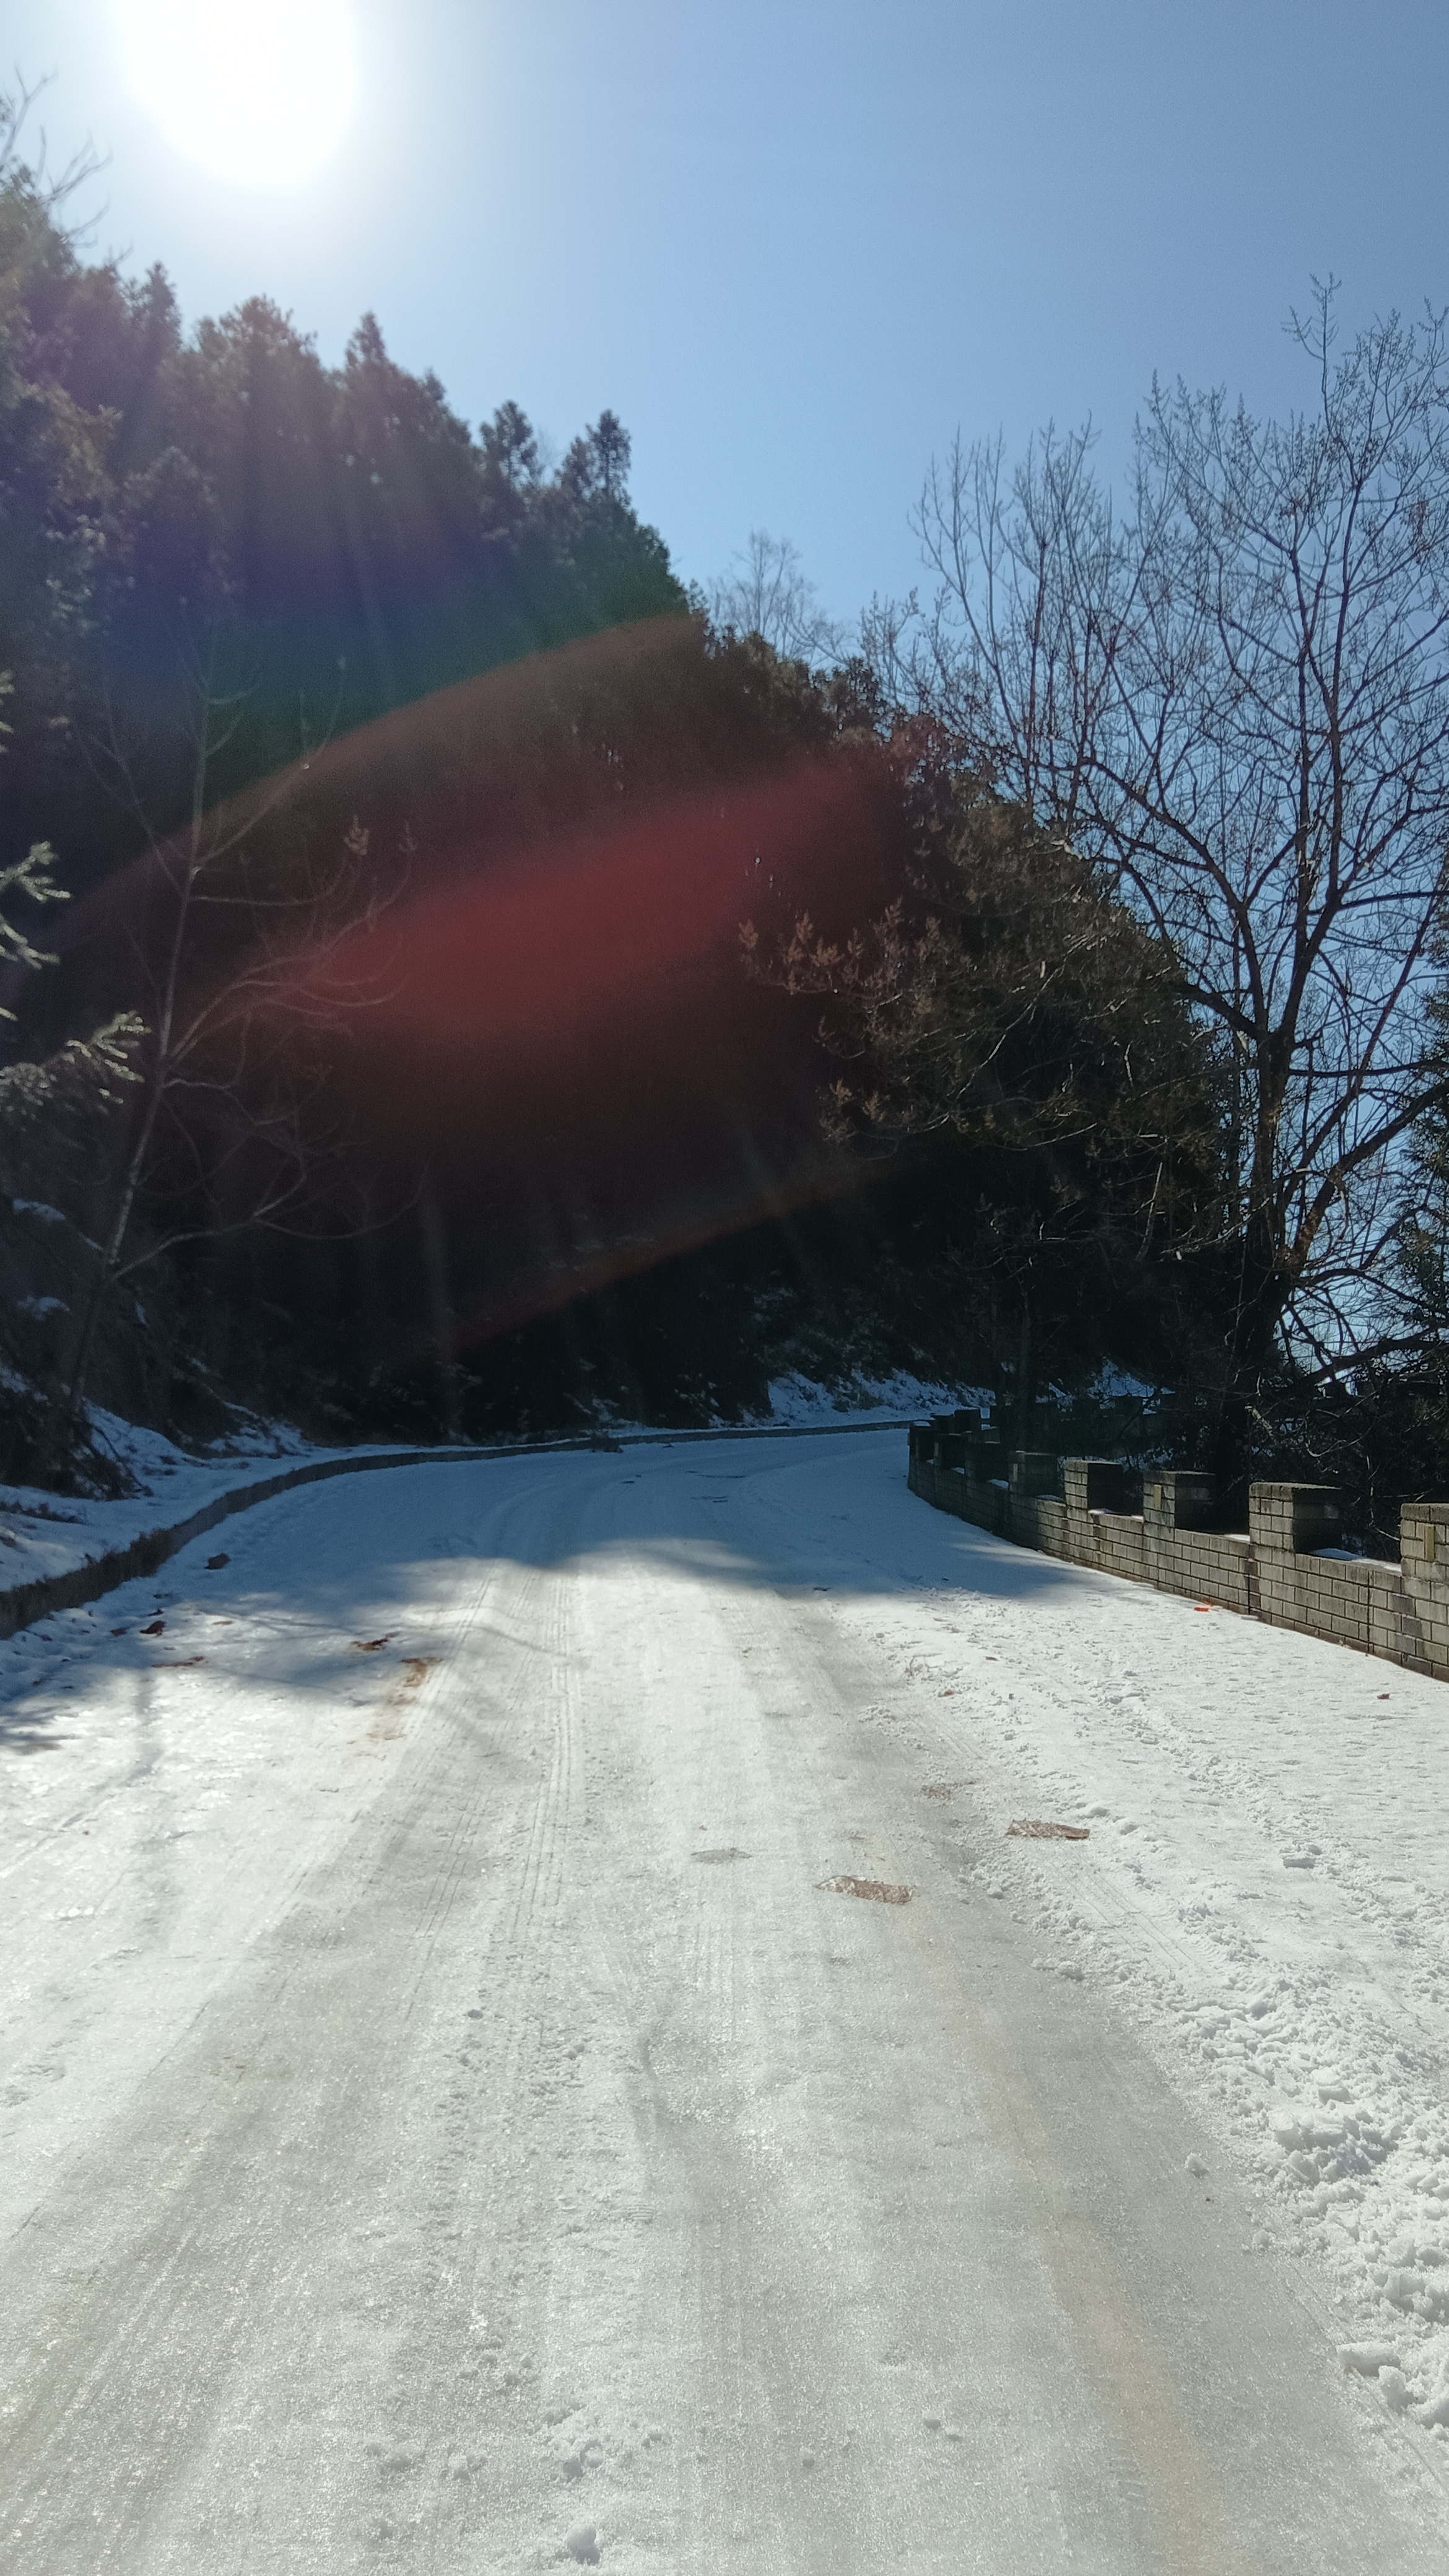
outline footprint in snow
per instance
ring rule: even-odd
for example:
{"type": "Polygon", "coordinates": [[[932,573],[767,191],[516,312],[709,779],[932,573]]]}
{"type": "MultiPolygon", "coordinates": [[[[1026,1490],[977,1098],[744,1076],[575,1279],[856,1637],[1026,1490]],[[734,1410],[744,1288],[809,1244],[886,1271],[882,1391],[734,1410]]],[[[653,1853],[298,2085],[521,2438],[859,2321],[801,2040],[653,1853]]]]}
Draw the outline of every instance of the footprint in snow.
{"type": "Polygon", "coordinates": [[[415,2471],[421,2466],[426,2454],[426,2443],[418,2439],[391,2440],[384,2438],[375,2438],[366,2443],[365,2450],[381,2475],[395,2476],[415,2471]]]}

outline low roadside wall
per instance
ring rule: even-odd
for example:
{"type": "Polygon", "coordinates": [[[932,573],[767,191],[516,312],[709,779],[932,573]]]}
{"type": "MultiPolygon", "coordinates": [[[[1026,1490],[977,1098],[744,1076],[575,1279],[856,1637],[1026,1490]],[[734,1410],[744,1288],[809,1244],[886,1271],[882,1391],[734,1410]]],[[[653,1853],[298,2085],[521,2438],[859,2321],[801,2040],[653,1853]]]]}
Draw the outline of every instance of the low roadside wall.
{"type": "Polygon", "coordinates": [[[1398,1564],[1353,1556],[1342,1550],[1342,1496],[1333,1487],[1260,1482],[1251,1488],[1247,1532],[1216,1530],[1213,1479],[1198,1472],[1149,1470],[1143,1477],[1119,1462],[1006,1451],[951,1418],[911,1427],[908,1483],[929,1504],[1037,1551],[1351,1647],[1430,1676],[1449,1680],[1449,1501],[1404,1504],[1398,1564]]]}

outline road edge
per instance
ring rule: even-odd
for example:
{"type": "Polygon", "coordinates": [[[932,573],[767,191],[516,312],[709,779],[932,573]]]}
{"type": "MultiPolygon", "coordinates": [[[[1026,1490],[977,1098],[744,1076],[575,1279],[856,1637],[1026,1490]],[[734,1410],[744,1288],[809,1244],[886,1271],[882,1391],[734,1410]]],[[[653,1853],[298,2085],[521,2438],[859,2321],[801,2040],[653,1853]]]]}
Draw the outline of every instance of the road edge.
{"type": "Polygon", "coordinates": [[[341,1475],[420,1465],[476,1463],[525,1456],[575,1454],[645,1445],[678,1445],[719,1440],[832,1436],[903,1428],[905,1417],[875,1421],[814,1425],[747,1425],[659,1431],[634,1431],[543,1442],[388,1451],[311,1460],[224,1492],[175,1523],[142,1532],[126,1544],[64,1570],[0,1591],[0,1642],[58,1611],[83,1606],[130,1580],[155,1572],[183,1547],[232,1516],[295,1489],[341,1475]]]}

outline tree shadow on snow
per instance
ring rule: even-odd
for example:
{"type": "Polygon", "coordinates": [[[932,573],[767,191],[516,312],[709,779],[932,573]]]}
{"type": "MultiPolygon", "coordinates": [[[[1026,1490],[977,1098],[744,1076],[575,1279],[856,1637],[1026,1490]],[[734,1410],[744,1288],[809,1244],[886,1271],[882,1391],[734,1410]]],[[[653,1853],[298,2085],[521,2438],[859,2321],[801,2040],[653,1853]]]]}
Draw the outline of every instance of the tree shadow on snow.
{"type": "MultiPolygon", "coordinates": [[[[904,1431],[779,1441],[735,1440],[440,1464],[335,1479],[276,1498],[228,1523],[228,1564],[208,1569],[215,1534],[197,1540],[152,1578],[107,1596],[111,1622],[126,1634],[80,1641],[47,1671],[41,1692],[120,1682],[180,1663],[203,1662],[229,1686],[353,1697],[370,1670],[448,1643],[460,1614],[459,1575],[494,1565],[546,1572],[603,1570],[641,1557],[685,1579],[810,1603],[948,1593],[992,1602],[1063,1600],[1104,1581],[939,1513],[907,1490],[904,1431]],[[164,1637],[145,1633],[158,1603],[164,1612],[164,1637]]],[[[0,1723],[0,1752],[30,1753],[58,1746],[52,1707],[26,1708],[23,1685],[0,1723]]],[[[522,1652],[552,1653],[511,1612],[497,1633],[522,1652]]]]}

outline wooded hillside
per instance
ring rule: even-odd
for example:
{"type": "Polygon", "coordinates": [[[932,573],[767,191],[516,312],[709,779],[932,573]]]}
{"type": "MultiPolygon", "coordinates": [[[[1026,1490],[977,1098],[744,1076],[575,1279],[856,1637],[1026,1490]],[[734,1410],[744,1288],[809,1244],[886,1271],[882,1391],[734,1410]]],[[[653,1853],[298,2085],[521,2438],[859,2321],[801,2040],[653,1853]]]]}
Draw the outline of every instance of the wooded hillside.
{"type": "MultiPolygon", "coordinates": [[[[1235,1443],[1227,1474],[1314,1406],[1349,1401],[1337,1354],[1360,1335],[1359,1404],[1396,1351],[1437,1350],[1443,1278],[1426,1206],[1443,1184],[1441,1009],[1434,997],[1442,860],[1416,815],[1411,971],[1391,973],[1403,876],[1377,860],[1374,992],[1403,1007],[1366,1071],[1362,955],[1349,960],[1309,826],[1293,1032],[1275,1036],[1283,941],[1253,1003],[1265,901],[1239,869],[1242,798],[1194,839],[1184,778],[1218,718],[1171,703],[1173,781],[1123,753],[1176,667],[1130,626],[1131,538],[1091,593],[1075,541],[1097,505],[1080,453],[1005,490],[960,458],[921,521],[946,582],[932,620],[881,611],[851,657],[822,619],[778,638],[737,631],[742,590],[689,597],[630,499],[630,437],[607,409],[554,462],[516,401],[471,427],[435,379],[398,368],[366,315],[336,368],[263,296],[185,331],[167,278],[90,262],[15,151],[0,177],[0,963],[11,1020],[1,1090],[10,1475],[95,1477],[88,1400],[214,1437],[234,1404],[278,1409],[328,1437],[537,1429],[621,1412],[692,1421],[764,1407],[771,1373],[904,1367],[992,1384],[1023,1420],[1046,1387],[1084,1388],[1107,1362],[1183,1392],[1185,1439],[1235,1443]],[[1372,1193],[1366,1242],[1399,1304],[1343,1291],[1350,1215],[1372,1193]],[[970,546],[1017,566],[983,626],[970,546]],[[1340,1113],[1313,1143],[1333,1009],[1340,1113]],[[1298,1165],[1269,1166],[1288,1103],[1306,1139],[1298,1165]],[[1340,1283],[1310,1312],[1327,1247],[1340,1283]]],[[[1163,428],[1155,529],[1159,619],[1169,619],[1163,428]]],[[[1183,538],[1171,577],[1202,606],[1212,565],[1183,538]]],[[[1416,794],[1429,796],[1433,725],[1420,728],[1416,794]]],[[[1438,358],[1409,387],[1428,421],[1438,358]]]]}

